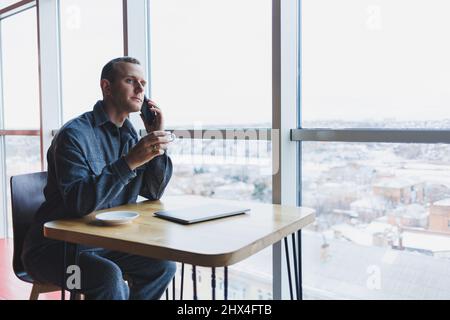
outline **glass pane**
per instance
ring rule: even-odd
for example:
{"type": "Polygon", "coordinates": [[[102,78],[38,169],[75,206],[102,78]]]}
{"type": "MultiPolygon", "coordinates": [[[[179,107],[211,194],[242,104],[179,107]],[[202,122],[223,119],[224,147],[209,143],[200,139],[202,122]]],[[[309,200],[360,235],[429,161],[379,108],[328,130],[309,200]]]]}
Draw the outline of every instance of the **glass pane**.
{"type": "MultiPolygon", "coordinates": [[[[183,194],[198,195],[216,198],[272,203],[272,168],[271,141],[242,141],[203,139],[182,139],[178,138],[171,146],[169,151],[174,165],[173,176],[164,195],[179,195],[183,194]]],[[[229,267],[229,299],[272,299],[272,249],[270,247],[247,259],[229,267]]],[[[199,299],[211,299],[211,268],[197,268],[198,291],[199,299]]],[[[217,286],[216,294],[218,299],[223,299],[223,268],[216,268],[217,286]]],[[[192,299],[192,282],[186,280],[184,292],[187,299],[192,299]]],[[[193,274],[190,268],[186,265],[185,276],[193,274]]],[[[179,265],[178,272],[182,269],[179,265]]]]}
{"type": "Polygon", "coordinates": [[[37,129],[40,127],[39,88],[38,57],[36,8],[32,8],[18,14],[11,16],[0,21],[1,27],[1,43],[2,65],[3,72],[2,75],[5,129],[37,129]]]}
{"type": "Polygon", "coordinates": [[[218,126],[225,127],[271,127],[272,89],[271,62],[271,12],[272,0],[150,0],[151,82],[152,97],[166,111],[167,126],[181,126],[193,128],[195,124],[204,127],[218,126]]]}
{"type": "Polygon", "coordinates": [[[450,299],[448,271],[450,253],[450,145],[408,144],[384,144],[304,142],[303,147],[302,178],[303,205],[317,209],[316,222],[303,231],[303,261],[305,298],[313,299],[450,299]]]}
{"type": "Polygon", "coordinates": [[[102,95],[100,87],[100,76],[102,68],[109,60],[123,55],[123,19],[122,0],[98,0],[94,1],[84,0],[60,0],[61,32],[62,83],[63,101],[63,121],[65,122],[87,111],[91,111],[96,101],[102,99],[102,95]]]}
{"type": "Polygon", "coordinates": [[[174,165],[173,175],[166,191],[169,195],[184,194],[198,195],[216,198],[272,203],[272,164],[271,141],[216,140],[212,139],[178,139],[171,144],[169,152],[174,165]]]}
{"type": "Polygon", "coordinates": [[[450,128],[450,59],[450,45],[448,41],[441,41],[447,37],[450,24],[447,13],[450,9],[450,2],[445,0],[425,1],[400,0],[396,1],[382,0],[377,1],[361,0],[303,0],[302,5],[302,109],[303,127],[329,127],[333,128],[356,127],[381,127],[404,128],[408,127],[439,128],[450,128]]]}
{"type": "Polygon", "coordinates": [[[10,183],[9,183],[11,176],[41,171],[40,142],[40,136],[5,136],[6,171],[7,187],[8,211],[8,217],[9,235],[12,235],[11,199],[10,190],[10,183]]]}

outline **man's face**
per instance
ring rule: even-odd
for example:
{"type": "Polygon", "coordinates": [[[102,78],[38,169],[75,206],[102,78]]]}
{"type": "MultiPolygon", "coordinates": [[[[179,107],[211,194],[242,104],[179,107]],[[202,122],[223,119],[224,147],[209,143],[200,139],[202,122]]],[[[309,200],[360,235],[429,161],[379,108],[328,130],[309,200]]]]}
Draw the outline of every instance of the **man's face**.
{"type": "Polygon", "coordinates": [[[144,88],[146,84],[144,77],[144,73],[141,66],[136,64],[123,62],[116,65],[116,75],[113,82],[110,85],[109,95],[113,103],[120,111],[127,112],[135,112],[139,111],[142,105],[144,97],[144,88]]]}

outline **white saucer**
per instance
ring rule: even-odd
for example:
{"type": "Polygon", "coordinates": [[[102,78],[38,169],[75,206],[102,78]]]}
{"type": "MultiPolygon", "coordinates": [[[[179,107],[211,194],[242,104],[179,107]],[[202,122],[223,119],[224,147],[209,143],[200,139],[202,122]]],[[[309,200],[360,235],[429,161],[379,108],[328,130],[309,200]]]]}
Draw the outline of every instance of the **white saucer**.
{"type": "Polygon", "coordinates": [[[105,224],[110,225],[117,225],[129,223],[140,215],[136,212],[130,211],[109,211],[111,212],[106,212],[98,214],[95,216],[96,220],[100,221],[105,224]]]}

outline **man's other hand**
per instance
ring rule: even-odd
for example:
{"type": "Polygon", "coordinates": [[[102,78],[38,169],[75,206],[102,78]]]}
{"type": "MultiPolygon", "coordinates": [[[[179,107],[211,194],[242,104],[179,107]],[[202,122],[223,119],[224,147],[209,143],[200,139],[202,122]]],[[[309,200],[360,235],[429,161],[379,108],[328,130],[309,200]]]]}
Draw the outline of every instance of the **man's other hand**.
{"type": "Polygon", "coordinates": [[[125,157],[125,160],[131,170],[135,170],[138,167],[150,161],[154,158],[165,153],[167,146],[173,139],[170,133],[163,131],[152,131],[147,135],[140,140],[129,152],[125,157]]]}

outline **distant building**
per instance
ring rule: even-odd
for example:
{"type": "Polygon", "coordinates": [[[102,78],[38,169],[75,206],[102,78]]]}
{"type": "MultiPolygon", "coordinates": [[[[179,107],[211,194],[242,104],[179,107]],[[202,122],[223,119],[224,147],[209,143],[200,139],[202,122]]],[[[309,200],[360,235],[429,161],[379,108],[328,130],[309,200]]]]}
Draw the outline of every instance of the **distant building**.
{"type": "Polygon", "coordinates": [[[372,186],[374,194],[378,195],[389,200],[394,204],[401,204],[424,203],[424,194],[425,184],[424,182],[411,179],[395,177],[389,178],[384,178],[374,183],[372,186]]]}
{"type": "Polygon", "coordinates": [[[404,250],[422,253],[431,256],[446,258],[450,257],[450,237],[447,235],[435,233],[430,232],[417,229],[405,229],[401,232],[401,236],[397,239],[402,243],[396,242],[393,247],[395,247],[404,250]]]}
{"type": "Polygon", "coordinates": [[[429,219],[429,230],[432,231],[446,233],[450,233],[450,197],[433,203],[430,208],[429,219]]]}
{"type": "Polygon", "coordinates": [[[398,228],[385,222],[386,219],[382,218],[375,220],[368,224],[353,226],[345,223],[332,226],[331,229],[333,232],[333,239],[343,239],[356,244],[367,246],[375,246],[384,247],[391,246],[397,238],[398,228]]]}
{"type": "Polygon", "coordinates": [[[387,212],[388,222],[393,225],[405,227],[420,228],[426,229],[428,226],[428,218],[429,214],[427,209],[422,205],[415,203],[407,205],[400,206],[391,211],[387,212]]]}
{"type": "Polygon", "coordinates": [[[386,209],[388,208],[388,204],[386,200],[379,196],[370,196],[372,197],[367,197],[354,201],[350,205],[350,211],[357,213],[358,219],[362,222],[369,222],[375,219],[385,215],[386,209]]]}

